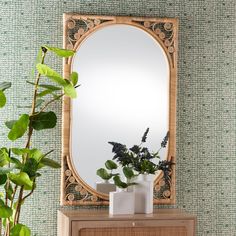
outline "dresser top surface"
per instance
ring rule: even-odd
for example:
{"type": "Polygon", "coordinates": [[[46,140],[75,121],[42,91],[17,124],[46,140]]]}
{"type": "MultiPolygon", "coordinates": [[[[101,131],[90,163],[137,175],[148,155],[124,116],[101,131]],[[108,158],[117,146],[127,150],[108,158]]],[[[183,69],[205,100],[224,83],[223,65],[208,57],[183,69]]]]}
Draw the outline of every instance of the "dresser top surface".
{"type": "Polygon", "coordinates": [[[123,215],[114,215],[116,216],[109,215],[109,213],[108,209],[80,209],[76,210],[60,210],[59,213],[65,217],[69,218],[71,220],[140,220],[147,219],[145,220],[151,219],[149,220],[158,219],[184,219],[182,220],[189,219],[193,219],[197,218],[193,215],[185,212],[179,209],[154,209],[154,212],[151,214],[145,214],[123,215]]]}

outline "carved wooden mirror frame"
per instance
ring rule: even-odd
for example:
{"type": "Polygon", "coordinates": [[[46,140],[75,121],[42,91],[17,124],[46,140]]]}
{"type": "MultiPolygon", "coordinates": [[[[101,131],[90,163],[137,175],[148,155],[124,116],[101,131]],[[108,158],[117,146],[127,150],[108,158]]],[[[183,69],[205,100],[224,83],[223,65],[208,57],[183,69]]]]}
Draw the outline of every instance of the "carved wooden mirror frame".
{"type": "MultiPolygon", "coordinates": [[[[178,20],[174,18],[152,18],[130,17],[80,15],[72,13],[64,14],[63,23],[64,28],[63,39],[64,48],[70,49],[76,51],[80,45],[89,35],[97,30],[109,25],[118,24],[122,24],[134,26],[143,30],[150,34],[162,47],[168,59],[170,72],[169,85],[169,129],[170,133],[167,159],[172,160],[175,164],[176,134],[176,88],[177,66],[177,44],[178,20]]],[[[61,184],[61,205],[109,205],[109,195],[97,192],[81,179],[74,166],[70,153],[70,123],[71,117],[70,112],[70,98],[65,97],[63,101],[62,130],[62,161],[61,184]]],[[[164,180],[162,172],[157,173],[154,184],[154,204],[175,204],[175,165],[173,165],[172,170],[169,175],[169,181],[167,182],[164,180]]],[[[69,78],[73,57],[64,60],[63,65],[63,70],[64,78],[69,78]]]]}

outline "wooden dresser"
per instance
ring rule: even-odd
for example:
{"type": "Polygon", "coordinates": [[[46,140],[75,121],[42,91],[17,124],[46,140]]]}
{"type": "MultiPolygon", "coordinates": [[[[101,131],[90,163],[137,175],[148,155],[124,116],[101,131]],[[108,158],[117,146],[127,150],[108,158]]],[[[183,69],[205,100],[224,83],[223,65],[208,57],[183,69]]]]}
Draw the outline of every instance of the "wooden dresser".
{"type": "Polygon", "coordinates": [[[195,236],[196,217],[186,213],[177,209],[156,209],[153,214],[141,214],[129,215],[109,216],[108,210],[63,210],[58,212],[58,236],[195,236]]]}

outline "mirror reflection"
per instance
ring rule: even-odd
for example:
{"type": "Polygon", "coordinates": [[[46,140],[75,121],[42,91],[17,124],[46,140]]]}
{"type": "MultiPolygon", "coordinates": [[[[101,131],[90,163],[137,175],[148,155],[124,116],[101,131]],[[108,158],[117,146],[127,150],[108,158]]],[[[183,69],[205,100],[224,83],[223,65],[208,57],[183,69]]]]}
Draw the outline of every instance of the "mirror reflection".
{"type": "MultiPolygon", "coordinates": [[[[112,25],[103,28],[90,35],[80,46],[74,57],[71,70],[79,73],[80,86],[78,90],[78,99],[72,100],[71,145],[71,154],[74,165],[79,176],[89,185],[95,189],[99,187],[98,191],[105,193],[115,189],[104,189],[102,184],[98,184],[101,180],[96,174],[96,170],[104,166],[105,161],[113,157],[112,151],[112,146],[107,142],[114,141],[126,144],[128,148],[140,142],[140,138],[148,126],[150,129],[149,135],[145,146],[154,151],[159,147],[162,140],[168,130],[169,122],[169,65],[165,53],[159,44],[149,34],[138,28],[126,25],[112,25]]],[[[163,149],[160,155],[164,159],[167,154],[168,149],[163,149]]]]}

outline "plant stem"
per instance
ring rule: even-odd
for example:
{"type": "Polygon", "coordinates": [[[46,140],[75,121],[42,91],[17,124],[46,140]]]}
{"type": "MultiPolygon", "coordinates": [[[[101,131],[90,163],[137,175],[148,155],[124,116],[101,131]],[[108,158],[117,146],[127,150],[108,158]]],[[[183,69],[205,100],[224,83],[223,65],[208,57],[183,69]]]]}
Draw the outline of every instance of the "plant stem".
{"type": "Polygon", "coordinates": [[[9,179],[7,179],[5,193],[6,191],[5,200],[5,204],[8,205],[8,198],[7,194],[10,182],[9,179]]]}
{"type": "MultiPolygon", "coordinates": [[[[9,233],[10,229],[10,220],[8,217],[6,220],[6,227],[4,235],[7,236],[9,236],[10,232],[9,233]]],[[[16,185],[15,184],[14,190],[12,196],[12,198],[10,204],[10,208],[12,208],[15,196],[18,186],[16,185]]]]}
{"type": "MultiPolygon", "coordinates": [[[[34,90],[32,105],[30,116],[34,115],[36,106],[37,95],[38,87],[39,82],[41,74],[39,73],[38,72],[36,79],[34,90]]],[[[30,147],[30,143],[33,132],[32,121],[30,118],[30,121],[28,135],[28,140],[27,138],[26,148],[29,148],[30,147]]],[[[47,53],[43,51],[42,56],[41,64],[44,64],[44,61],[46,54],[47,53]]]]}
{"type": "MultiPolygon", "coordinates": [[[[32,189],[29,194],[28,194],[22,198],[22,202],[23,201],[31,195],[32,195],[33,191],[34,193],[34,188],[32,188],[32,189]]],[[[35,180],[33,183],[33,187],[35,182],[35,180]]]]}
{"type": "MultiPolygon", "coordinates": [[[[10,181],[11,180],[7,179],[5,191],[6,192],[5,199],[5,204],[8,205],[8,198],[7,193],[9,188],[10,182],[10,181]]],[[[8,155],[10,159],[11,157],[11,152],[9,148],[8,155]]],[[[10,163],[8,163],[8,168],[10,168],[10,163]]]]}
{"type": "MultiPolygon", "coordinates": [[[[8,192],[10,181],[11,180],[7,179],[5,193],[6,193],[5,198],[5,204],[8,205],[8,192]]],[[[11,233],[9,231],[10,229],[10,221],[7,217],[6,222],[5,235],[7,236],[11,233]]],[[[8,165],[9,167],[11,166],[9,165],[8,165]]]]}
{"type": "Polygon", "coordinates": [[[49,105],[57,100],[65,95],[64,93],[60,95],[46,103],[43,107],[44,108],[40,108],[42,109],[38,112],[40,113],[44,111],[48,106],[49,105]]]}
{"type": "Polygon", "coordinates": [[[21,207],[23,194],[24,188],[24,186],[21,186],[18,199],[17,206],[14,218],[14,225],[16,225],[19,221],[21,207]]]}
{"type": "MultiPolygon", "coordinates": [[[[31,115],[33,115],[35,111],[36,102],[37,98],[37,94],[39,81],[41,75],[42,74],[38,73],[36,79],[34,90],[33,100],[32,104],[31,115]]],[[[44,64],[44,60],[46,55],[46,52],[43,51],[42,56],[41,64],[44,64]]]]}
{"type": "MultiPolygon", "coordinates": [[[[23,196],[24,186],[21,186],[19,194],[18,199],[16,210],[14,218],[14,225],[16,225],[19,221],[20,214],[22,201],[23,201],[23,196]]],[[[36,106],[37,94],[39,81],[42,74],[38,73],[36,79],[34,90],[32,105],[30,116],[34,115],[36,106]]],[[[25,148],[30,148],[30,144],[32,135],[33,134],[32,119],[30,119],[29,127],[28,136],[25,148]]],[[[44,60],[46,55],[46,51],[42,49],[42,55],[41,64],[44,64],[44,60]]],[[[27,159],[28,155],[27,153],[27,155],[23,157],[23,163],[25,163],[27,159]]]]}
{"type": "Polygon", "coordinates": [[[8,223],[7,221],[5,231],[4,233],[4,236],[9,236],[10,234],[10,233],[9,230],[10,232],[9,227],[10,225],[8,224],[10,224],[8,220],[7,219],[8,223]]]}
{"type": "Polygon", "coordinates": [[[12,197],[11,203],[10,204],[10,208],[12,208],[14,201],[15,196],[18,186],[19,185],[15,185],[12,197]]]}
{"type": "Polygon", "coordinates": [[[156,153],[159,153],[162,148],[161,146],[156,153]]]}
{"type": "Polygon", "coordinates": [[[6,219],[6,225],[5,229],[4,236],[9,236],[10,232],[9,231],[10,223],[8,219],[6,219]]]}

